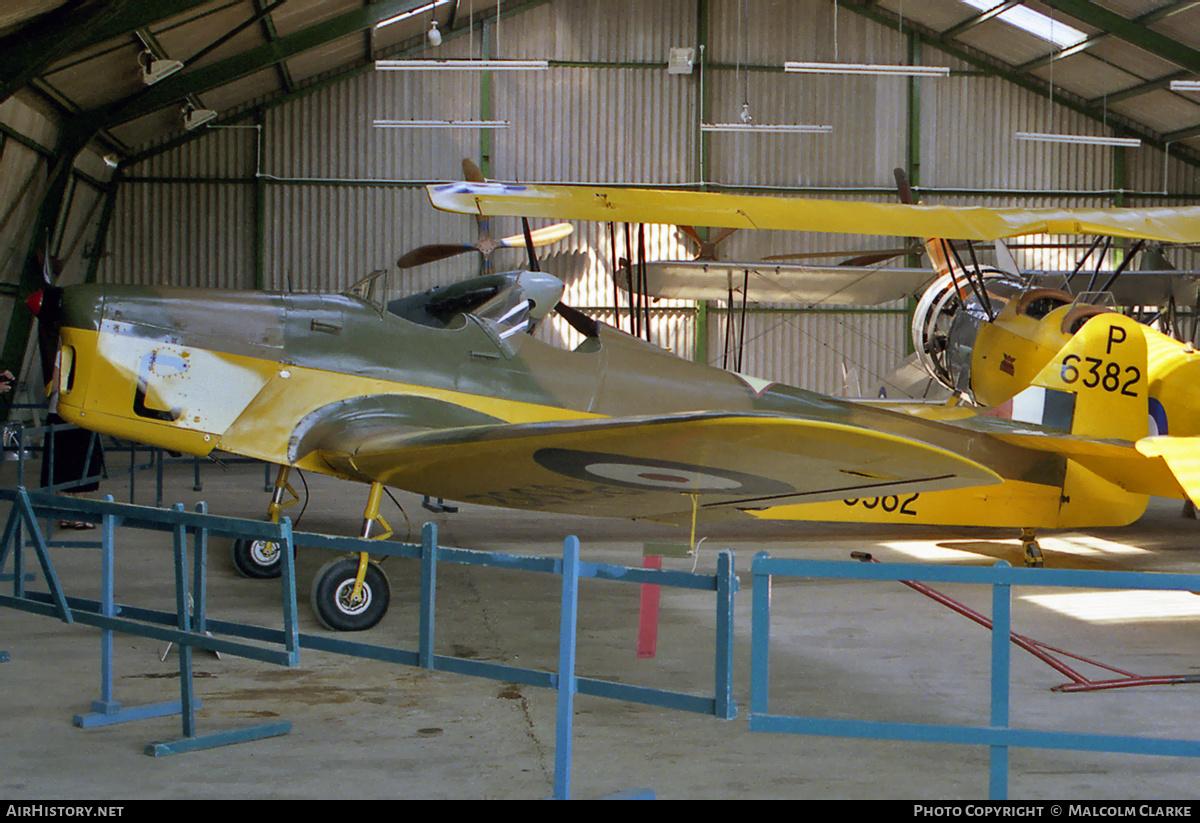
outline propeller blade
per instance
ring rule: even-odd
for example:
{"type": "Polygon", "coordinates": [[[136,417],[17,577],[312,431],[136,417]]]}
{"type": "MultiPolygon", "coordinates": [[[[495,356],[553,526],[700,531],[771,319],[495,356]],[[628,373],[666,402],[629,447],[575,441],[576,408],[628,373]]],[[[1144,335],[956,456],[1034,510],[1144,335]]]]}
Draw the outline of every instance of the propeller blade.
{"type": "MultiPolygon", "coordinates": [[[[538,247],[545,246],[563,239],[573,233],[573,225],[569,223],[559,223],[533,230],[530,234],[533,246],[538,247]]],[[[514,248],[524,248],[526,244],[525,234],[504,237],[496,243],[497,247],[514,248]]]]}
{"type": "Polygon", "coordinates": [[[535,246],[529,224],[528,219],[523,217],[522,222],[525,246],[528,252],[529,270],[535,272],[540,271],[535,251],[534,250],[535,246]]]}
{"type": "Polygon", "coordinates": [[[398,259],[397,266],[402,269],[411,268],[451,257],[460,254],[472,251],[480,251],[477,246],[464,244],[429,244],[408,252],[398,259]]]}
{"type": "Polygon", "coordinates": [[[480,183],[487,182],[478,165],[468,158],[463,158],[462,165],[463,175],[465,180],[471,182],[476,182],[480,183]]]}
{"type": "Polygon", "coordinates": [[[913,194],[906,172],[900,168],[894,168],[894,176],[898,191],[898,196],[901,203],[906,204],[912,204],[915,202],[913,194]]]}
{"type": "Polygon", "coordinates": [[[858,267],[875,265],[900,256],[924,253],[924,244],[917,244],[906,249],[885,250],[878,252],[868,253],[842,261],[837,265],[841,266],[858,267]]]}

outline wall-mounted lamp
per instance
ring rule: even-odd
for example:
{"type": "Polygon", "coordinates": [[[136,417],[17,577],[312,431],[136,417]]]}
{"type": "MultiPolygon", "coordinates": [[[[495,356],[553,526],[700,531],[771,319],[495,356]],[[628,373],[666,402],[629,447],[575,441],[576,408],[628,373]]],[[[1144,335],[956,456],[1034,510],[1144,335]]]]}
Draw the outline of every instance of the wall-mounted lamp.
{"type": "Polygon", "coordinates": [[[182,113],[185,129],[189,131],[193,130],[213,120],[217,117],[217,111],[206,109],[199,109],[189,103],[182,108],[182,113]]]}
{"type": "Polygon", "coordinates": [[[147,49],[139,54],[138,61],[142,71],[142,80],[145,85],[151,85],[180,70],[185,66],[182,61],[155,57],[151,51],[147,49]]]}

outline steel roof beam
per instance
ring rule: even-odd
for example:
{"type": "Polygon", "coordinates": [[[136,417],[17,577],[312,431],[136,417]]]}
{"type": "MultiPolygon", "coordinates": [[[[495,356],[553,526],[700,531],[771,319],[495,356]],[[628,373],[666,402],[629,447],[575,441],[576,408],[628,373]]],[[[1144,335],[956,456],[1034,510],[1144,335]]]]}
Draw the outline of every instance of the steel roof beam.
{"type": "MultiPolygon", "coordinates": [[[[1138,22],[1104,8],[1088,0],[1040,0],[1044,5],[1066,14],[1080,22],[1110,33],[1116,37],[1192,72],[1200,74],[1200,52],[1178,41],[1150,29],[1138,22]]],[[[1171,9],[1172,13],[1180,11],[1186,6],[1171,9]]]]}
{"type": "Polygon", "coordinates": [[[76,0],[40,16],[0,40],[0,102],[6,99],[58,61],[103,42],[130,34],[134,31],[204,3],[209,0],[76,0]]]}
{"type": "MultiPolygon", "coordinates": [[[[1044,97],[1052,98],[1055,103],[1118,130],[1125,135],[1141,138],[1148,145],[1163,147],[1164,139],[1148,127],[1100,107],[1091,105],[1077,96],[1056,88],[1051,96],[1049,84],[1037,77],[1018,73],[1014,67],[968,46],[940,37],[940,33],[904,18],[902,25],[906,31],[921,37],[929,45],[951,56],[969,63],[987,73],[1044,97]]],[[[896,15],[877,6],[868,6],[846,0],[841,6],[874,21],[894,28],[899,21],[896,15]]],[[[1200,166],[1200,160],[1194,152],[1188,152],[1179,158],[1192,165],[1200,166]]]]}
{"type": "Polygon", "coordinates": [[[207,66],[183,70],[132,96],[84,113],[79,118],[91,130],[106,129],[133,120],[174,104],[191,94],[210,90],[276,65],[296,55],[372,27],[385,19],[425,5],[429,0],[381,0],[381,2],[352,11],[207,66]]]}
{"type": "MultiPolygon", "coordinates": [[[[1107,31],[1102,31],[1088,37],[1083,41],[1073,46],[1058,51],[1054,51],[1044,56],[1017,66],[1019,72],[1028,72],[1044,66],[1055,60],[1061,59],[1089,49],[1093,46],[1115,38],[1119,39],[1117,35],[1107,31]]],[[[1199,4],[1200,0],[1176,0],[1159,8],[1132,19],[1131,23],[1141,26],[1168,18],[1199,4]]]]}
{"type": "Polygon", "coordinates": [[[1022,0],[1006,0],[992,8],[972,16],[952,27],[941,32],[940,36],[947,39],[951,39],[962,33],[974,28],[996,17],[1015,6],[1021,4],[1022,0]]]}

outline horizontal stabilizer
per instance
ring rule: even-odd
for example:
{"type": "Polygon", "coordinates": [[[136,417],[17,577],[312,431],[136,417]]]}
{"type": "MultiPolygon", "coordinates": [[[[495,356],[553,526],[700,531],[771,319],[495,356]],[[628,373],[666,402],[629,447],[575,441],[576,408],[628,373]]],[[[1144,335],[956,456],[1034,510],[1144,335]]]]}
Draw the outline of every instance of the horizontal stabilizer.
{"type": "Polygon", "coordinates": [[[1161,457],[1166,463],[1180,486],[1192,502],[1200,501],[1200,437],[1178,437],[1165,435],[1144,438],[1137,443],[1137,451],[1148,457],[1161,457]]]}

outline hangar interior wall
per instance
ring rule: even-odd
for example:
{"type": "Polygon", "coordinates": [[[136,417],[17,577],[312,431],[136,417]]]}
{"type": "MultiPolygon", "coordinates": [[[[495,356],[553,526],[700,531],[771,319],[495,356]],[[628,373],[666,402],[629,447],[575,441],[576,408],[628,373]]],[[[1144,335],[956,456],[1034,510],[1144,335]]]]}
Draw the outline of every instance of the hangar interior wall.
{"type": "MultiPolygon", "coordinates": [[[[906,35],[843,9],[836,19],[827,0],[546,2],[413,55],[427,57],[478,57],[486,51],[495,58],[547,58],[555,63],[547,72],[437,73],[358,71],[280,105],[263,105],[234,128],[209,128],[204,136],[122,169],[101,258],[86,258],[101,221],[105,173],[82,173],[57,248],[69,254],[66,282],[82,280],[93,262],[98,281],[298,290],[341,290],[372,270],[390,267],[396,292],[421,290],[477,271],[474,254],[395,273],[398,256],[424,243],[475,241],[472,219],[437,212],[428,205],[424,184],[460,178],[462,157],[471,157],[497,180],[626,183],[888,200],[894,197],[893,168],[909,169],[930,201],[990,205],[1133,205],[1195,202],[1197,169],[1155,150],[1017,143],[1010,132],[1024,130],[1101,133],[1104,126],[951,58],[952,77],[943,80],[787,75],[778,69],[786,59],[906,63],[915,46],[906,35]],[[757,123],[829,123],[831,135],[701,134],[700,122],[736,122],[745,103],[757,123]],[[384,130],[371,124],[383,119],[508,120],[504,130],[384,130]],[[669,48],[703,46],[705,68],[686,76],[665,71],[669,48]]],[[[906,306],[837,309],[662,301],[650,307],[650,338],[684,357],[735,367],[725,341],[742,339],[740,370],[827,393],[872,393],[907,354],[906,306]]],[[[574,235],[545,253],[547,265],[568,281],[567,302],[629,329],[628,298],[610,280],[613,261],[638,247],[622,228],[578,223],[574,235]]],[[[10,101],[2,110],[7,135],[0,155],[6,207],[0,232],[6,268],[18,264],[17,241],[54,146],[54,125],[10,101]]],[[[740,231],[718,247],[723,259],[760,260],[768,255],[877,249],[903,245],[893,238],[740,231]]],[[[647,259],[691,258],[696,251],[674,226],[646,227],[647,259]]],[[[1060,268],[1071,262],[1042,250],[1018,250],[1018,262],[1029,268],[1060,268]]],[[[492,259],[497,269],[522,266],[524,253],[500,250],[492,259]]],[[[518,220],[495,220],[493,235],[518,234],[518,220]]],[[[571,342],[569,333],[556,327],[543,333],[571,342]]],[[[945,56],[926,47],[924,59],[943,63],[945,56]]]]}

